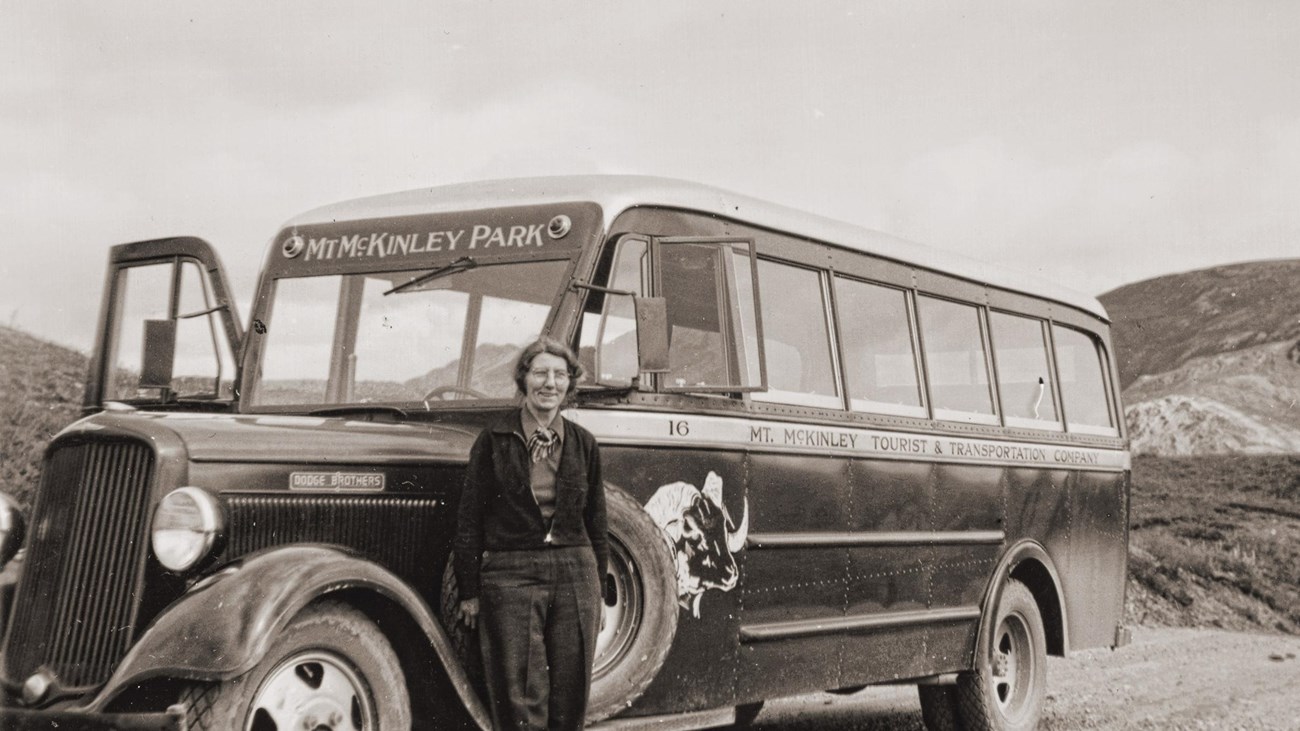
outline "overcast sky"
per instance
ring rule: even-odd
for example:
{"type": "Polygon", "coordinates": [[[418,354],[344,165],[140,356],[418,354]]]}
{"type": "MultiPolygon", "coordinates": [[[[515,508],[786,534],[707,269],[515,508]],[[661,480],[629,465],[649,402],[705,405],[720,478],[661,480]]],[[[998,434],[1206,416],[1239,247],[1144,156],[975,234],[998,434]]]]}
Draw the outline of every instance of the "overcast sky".
{"type": "Polygon", "coordinates": [[[0,321],[85,350],[91,346],[109,245],[184,233],[213,241],[231,274],[244,316],[264,247],[283,220],[318,205],[359,196],[485,178],[574,173],[647,173],[708,183],[910,238],[1045,277],[1092,294],[1160,274],[1244,260],[1300,255],[1300,3],[1247,1],[985,2],[724,2],[56,3],[4,2],[0,39],[0,321]]]}

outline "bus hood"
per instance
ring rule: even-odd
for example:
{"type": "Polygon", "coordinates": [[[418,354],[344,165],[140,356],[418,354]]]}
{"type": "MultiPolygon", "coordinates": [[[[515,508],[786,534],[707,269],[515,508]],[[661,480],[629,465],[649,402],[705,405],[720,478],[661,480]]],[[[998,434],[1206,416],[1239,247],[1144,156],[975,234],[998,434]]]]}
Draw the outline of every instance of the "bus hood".
{"type": "Polygon", "coordinates": [[[108,432],[132,434],[159,446],[179,443],[186,457],[193,462],[294,462],[385,463],[435,462],[464,464],[481,427],[474,424],[370,421],[343,417],[280,415],[237,415],[127,411],[103,412],[78,422],[64,431],[63,436],[77,435],[96,436],[108,432]]]}

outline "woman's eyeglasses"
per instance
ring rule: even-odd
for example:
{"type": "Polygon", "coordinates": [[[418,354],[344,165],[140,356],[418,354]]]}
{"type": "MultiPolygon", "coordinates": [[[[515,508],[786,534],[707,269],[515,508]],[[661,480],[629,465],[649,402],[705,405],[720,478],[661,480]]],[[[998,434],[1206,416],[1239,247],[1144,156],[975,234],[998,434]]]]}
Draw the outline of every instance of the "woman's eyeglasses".
{"type": "Polygon", "coordinates": [[[539,382],[544,382],[550,378],[557,382],[567,382],[571,378],[570,373],[566,370],[557,370],[533,369],[528,372],[529,377],[539,382]]]}

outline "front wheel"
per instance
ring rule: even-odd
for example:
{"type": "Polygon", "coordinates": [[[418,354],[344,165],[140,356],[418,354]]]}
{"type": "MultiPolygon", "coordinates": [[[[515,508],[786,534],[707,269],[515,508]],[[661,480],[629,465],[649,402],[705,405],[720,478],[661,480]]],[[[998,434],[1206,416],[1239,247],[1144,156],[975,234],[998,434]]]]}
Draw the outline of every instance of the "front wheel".
{"type": "Polygon", "coordinates": [[[994,631],[988,646],[977,660],[975,670],[959,674],[957,685],[957,712],[966,728],[976,731],[1027,731],[1037,727],[1046,696],[1046,639],[1040,612],[1031,592],[1022,582],[1010,578],[1004,587],[994,619],[994,631]]]}
{"type": "Polygon", "coordinates": [[[181,703],[187,707],[188,728],[197,731],[299,731],[382,731],[411,728],[411,714],[404,675],[391,645],[375,625],[361,612],[341,602],[325,601],[310,606],[291,622],[259,663],[246,674],[228,682],[189,685],[182,691],[181,703]]]}
{"type": "Polygon", "coordinates": [[[603,627],[598,635],[587,719],[589,723],[606,718],[625,708],[645,690],[663,665],[676,633],[678,616],[676,571],[672,556],[661,530],[633,497],[618,487],[606,487],[610,553],[607,573],[602,583],[603,627]]]}

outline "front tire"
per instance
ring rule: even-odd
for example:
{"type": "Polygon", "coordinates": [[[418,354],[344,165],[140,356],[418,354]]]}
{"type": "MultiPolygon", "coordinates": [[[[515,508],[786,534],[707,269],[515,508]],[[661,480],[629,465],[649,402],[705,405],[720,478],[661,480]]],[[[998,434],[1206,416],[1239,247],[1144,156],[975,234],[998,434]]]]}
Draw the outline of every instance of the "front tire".
{"type": "Polygon", "coordinates": [[[616,487],[606,487],[606,497],[610,550],[609,562],[602,586],[604,625],[598,637],[587,717],[588,724],[607,718],[624,709],[643,693],[663,665],[676,633],[679,613],[675,564],[662,530],[631,495],[616,487]]]}
{"type": "Polygon", "coordinates": [[[311,605],[300,613],[272,644],[265,657],[247,673],[231,681],[190,685],[183,690],[180,702],[187,707],[188,728],[194,731],[284,731],[304,729],[335,731],[385,731],[411,728],[411,713],[405,680],[398,658],[380,630],[360,611],[342,602],[324,601],[311,605]]]}
{"type": "Polygon", "coordinates": [[[977,659],[975,670],[959,674],[956,688],[960,720],[970,731],[1029,731],[1037,727],[1046,696],[1046,638],[1040,611],[1028,587],[1018,580],[1009,579],[1004,587],[994,619],[994,631],[988,647],[977,659]]]}

